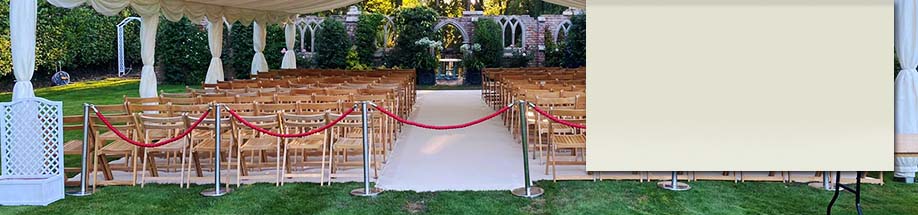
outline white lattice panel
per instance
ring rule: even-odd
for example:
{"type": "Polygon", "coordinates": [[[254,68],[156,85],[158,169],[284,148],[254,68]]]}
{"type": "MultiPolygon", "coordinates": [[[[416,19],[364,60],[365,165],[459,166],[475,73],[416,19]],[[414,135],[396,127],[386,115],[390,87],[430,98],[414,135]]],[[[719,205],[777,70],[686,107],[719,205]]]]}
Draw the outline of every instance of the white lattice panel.
{"type": "Polygon", "coordinates": [[[0,104],[0,162],[2,162],[2,171],[0,177],[5,178],[46,178],[63,174],[63,141],[62,118],[62,106],[61,102],[50,101],[42,98],[26,98],[0,104]]]}

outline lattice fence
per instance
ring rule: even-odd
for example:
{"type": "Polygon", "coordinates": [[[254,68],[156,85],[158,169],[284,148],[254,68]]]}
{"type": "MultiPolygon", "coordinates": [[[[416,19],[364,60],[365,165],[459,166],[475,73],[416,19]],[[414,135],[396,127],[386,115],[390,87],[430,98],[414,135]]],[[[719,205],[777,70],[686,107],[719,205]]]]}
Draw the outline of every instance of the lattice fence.
{"type": "Polygon", "coordinates": [[[50,101],[42,98],[27,98],[16,100],[12,102],[0,103],[0,162],[2,166],[0,177],[5,178],[46,178],[63,174],[63,153],[62,106],[61,102],[50,101]]]}

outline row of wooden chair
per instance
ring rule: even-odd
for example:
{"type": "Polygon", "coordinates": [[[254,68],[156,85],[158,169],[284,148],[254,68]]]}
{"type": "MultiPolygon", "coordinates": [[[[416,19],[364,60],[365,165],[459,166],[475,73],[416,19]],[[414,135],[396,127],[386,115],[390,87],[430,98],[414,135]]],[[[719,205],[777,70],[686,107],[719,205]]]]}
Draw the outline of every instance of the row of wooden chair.
{"type": "MultiPolygon", "coordinates": [[[[191,98],[173,95],[162,95],[157,98],[140,98],[124,97],[125,102],[120,105],[97,105],[96,107],[113,121],[121,120],[124,125],[132,124],[139,125],[138,121],[132,123],[124,122],[136,113],[150,119],[159,118],[175,120],[179,117],[186,117],[198,116],[209,108],[212,103],[220,103],[245,116],[261,116],[277,113],[293,114],[308,113],[320,113],[339,114],[354,105],[353,101],[371,101],[390,110],[399,110],[392,95],[368,94],[372,92],[362,91],[366,94],[332,96],[326,95],[266,95],[250,97],[234,96],[200,96],[191,98]]],[[[93,129],[99,133],[94,132],[89,136],[91,156],[85,159],[92,159],[93,177],[100,171],[106,180],[94,180],[93,188],[98,184],[103,185],[136,184],[136,179],[116,181],[111,170],[129,171],[136,176],[137,155],[146,149],[134,147],[119,139],[110,131],[98,124],[98,120],[93,117],[93,129]],[[112,163],[107,160],[111,157],[121,157],[126,162],[112,163]]],[[[375,136],[374,155],[382,158],[373,160],[384,160],[389,151],[394,147],[395,135],[401,124],[379,114],[372,114],[373,132],[375,136]]],[[[174,147],[169,150],[151,149],[156,158],[164,159],[162,166],[174,170],[178,166],[186,166],[179,158],[188,156],[189,151],[177,151],[174,147]]],[[[82,129],[82,116],[67,116],[64,121],[67,125],[64,129],[71,130],[82,129]]],[[[65,143],[65,154],[80,154],[82,142],[77,140],[65,143]]],[[[146,162],[151,164],[144,165],[142,172],[148,168],[152,178],[159,174],[155,162],[146,162]]],[[[201,175],[200,163],[194,162],[197,175],[201,175]]],[[[132,130],[143,131],[127,125],[118,129],[132,130]]],[[[352,151],[343,153],[353,155],[352,151]]],[[[70,172],[79,171],[70,168],[70,172]]]]}
{"type": "MultiPolygon", "coordinates": [[[[494,108],[501,107],[515,101],[527,101],[561,119],[575,123],[586,124],[586,111],[585,72],[581,69],[545,68],[514,68],[512,69],[486,69],[483,73],[482,99],[494,108]]],[[[520,133],[521,125],[528,131],[527,141],[532,151],[532,158],[545,162],[545,174],[550,174],[554,180],[589,180],[595,176],[580,174],[559,174],[558,166],[585,166],[586,136],[586,129],[573,128],[547,119],[534,111],[528,104],[514,109],[502,117],[508,129],[516,136],[520,133]],[[528,111],[524,118],[520,118],[519,111],[528,111]]]]}

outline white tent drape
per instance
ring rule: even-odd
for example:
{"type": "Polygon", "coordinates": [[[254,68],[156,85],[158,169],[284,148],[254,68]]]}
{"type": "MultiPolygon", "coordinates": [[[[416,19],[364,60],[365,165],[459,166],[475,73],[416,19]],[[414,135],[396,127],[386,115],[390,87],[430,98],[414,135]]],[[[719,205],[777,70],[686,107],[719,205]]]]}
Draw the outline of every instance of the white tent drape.
{"type": "Polygon", "coordinates": [[[281,69],[296,69],[296,60],[294,48],[295,38],[296,34],[294,23],[290,22],[285,25],[285,35],[286,51],[284,54],[281,66],[281,69]]]}
{"type": "Polygon", "coordinates": [[[150,16],[162,14],[167,20],[178,21],[185,17],[195,23],[199,23],[206,17],[224,17],[231,23],[237,20],[244,24],[250,23],[254,20],[264,23],[284,23],[299,12],[286,12],[289,6],[309,3],[309,1],[277,0],[263,0],[255,2],[247,0],[233,0],[211,1],[204,3],[200,1],[172,0],[46,0],[57,7],[74,8],[83,5],[88,5],[101,14],[110,16],[114,15],[128,7],[141,16],[150,16]]]}
{"type": "Polygon", "coordinates": [[[139,95],[143,98],[157,97],[157,81],[154,69],[155,55],[156,37],[158,25],[160,19],[158,14],[151,16],[142,16],[140,33],[141,47],[141,57],[143,64],[141,72],[140,86],[139,95]]]}
{"type": "MultiPolygon", "coordinates": [[[[914,0],[895,0],[895,48],[901,68],[895,81],[895,134],[918,134],[918,78],[916,72],[916,67],[918,67],[918,25],[918,15],[916,12],[918,5],[914,0]]],[[[915,173],[918,172],[918,158],[905,158],[897,157],[895,160],[895,177],[915,177],[915,173]]]]}
{"type": "Polygon", "coordinates": [[[210,52],[212,56],[208,70],[205,77],[205,83],[210,84],[214,84],[220,81],[224,81],[224,70],[221,58],[222,54],[224,21],[219,18],[209,18],[207,27],[208,33],[208,41],[210,52]]]}
{"type": "Polygon", "coordinates": [[[251,68],[251,74],[256,74],[260,72],[268,72],[268,66],[264,56],[263,51],[265,47],[266,33],[266,27],[263,23],[253,22],[253,47],[255,54],[252,61],[251,68]]]}
{"type": "Polygon", "coordinates": [[[13,90],[12,98],[15,99],[34,97],[34,90],[31,81],[34,72],[35,66],[36,32],[37,24],[37,0],[15,0],[10,2],[9,20],[11,49],[13,71],[16,81],[13,90]]]}

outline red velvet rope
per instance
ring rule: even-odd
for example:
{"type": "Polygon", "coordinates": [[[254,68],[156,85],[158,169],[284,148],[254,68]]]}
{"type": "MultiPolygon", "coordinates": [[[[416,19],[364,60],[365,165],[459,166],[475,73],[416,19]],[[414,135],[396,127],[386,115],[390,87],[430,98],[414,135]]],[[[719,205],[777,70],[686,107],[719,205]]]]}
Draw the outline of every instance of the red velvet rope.
{"type": "Polygon", "coordinates": [[[181,134],[167,140],[161,141],[154,143],[148,143],[140,142],[133,140],[115,128],[113,126],[100,112],[95,112],[96,116],[106,125],[106,127],[114,133],[123,140],[133,145],[146,148],[153,148],[165,145],[179,140],[190,134],[203,120],[207,118],[211,110],[209,108],[203,115],[181,134]]]}
{"type": "Polygon", "coordinates": [[[584,125],[574,123],[563,120],[556,117],[533,105],[532,107],[535,111],[549,119],[558,123],[575,128],[586,129],[586,126],[584,125]]]}
{"type": "Polygon", "coordinates": [[[509,110],[512,106],[507,106],[490,115],[484,117],[471,122],[466,123],[457,125],[449,125],[445,126],[429,125],[411,121],[401,118],[398,116],[379,106],[374,106],[374,108],[378,110],[384,114],[400,122],[418,127],[436,130],[441,130],[456,129],[468,127],[483,122],[499,115],[509,110]]]}
{"type": "Polygon", "coordinates": [[[230,114],[237,120],[248,127],[265,134],[272,136],[284,138],[290,138],[303,137],[311,135],[320,132],[329,128],[340,122],[354,111],[353,107],[344,112],[341,116],[330,123],[323,126],[310,131],[304,133],[292,134],[283,134],[270,131],[259,127],[245,120],[233,110],[227,109],[230,114]]]}

